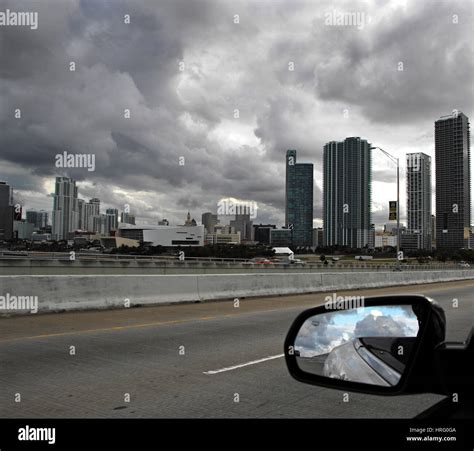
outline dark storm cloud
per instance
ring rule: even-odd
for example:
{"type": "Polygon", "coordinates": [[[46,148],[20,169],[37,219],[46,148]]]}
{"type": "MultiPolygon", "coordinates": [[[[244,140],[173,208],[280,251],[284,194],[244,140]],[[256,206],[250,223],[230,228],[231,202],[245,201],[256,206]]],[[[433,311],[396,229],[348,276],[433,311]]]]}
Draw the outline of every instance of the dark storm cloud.
{"type": "MultiPolygon", "coordinates": [[[[406,9],[391,2],[325,2],[247,1],[229,2],[195,0],[159,1],[2,1],[0,9],[39,11],[39,29],[0,28],[0,131],[1,177],[16,185],[31,208],[37,200],[30,192],[48,194],[47,179],[65,172],[81,181],[80,194],[85,197],[99,196],[104,204],[119,207],[130,202],[140,216],[155,221],[163,216],[181,223],[188,208],[198,220],[201,210],[215,210],[219,199],[226,196],[259,203],[258,221],[282,222],[284,202],[284,156],[287,148],[298,149],[298,161],[315,163],[315,215],[321,217],[321,181],[322,147],[326,141],[357,135],[400,152],[410,144],[431,146],[433,120],[457,107],[470,116],[472,94],[471,11],[467,2],[411,2],[406,9]],[[55,155],[63,152],[95,154],[96,171],[55,169],[55,155]],[[325,26],[325,15],[335,10],[364,12],[364,28],[325,26]],[[22,119],[13,118],[16,108],[21,108],[22,119]],[[69,71],[69,62],[76,62],[76,72],[69,71]],[[405,63],[403,72],[396,70],[399,61],[405,63]],[[123,24],[126,13],[130,15],[131,24],[123,24]],[[124,118],[124,109],[130,109],[131,118],[124,118]],[[459,16],[459,23],[453,25],[453,13],[459,16]]],[[[374,180],[386,180],[390,173],[375,169],[374,180]]],[[[375,211],[375,219],[387,215],[375,211]]]]}
{"type": "Polygon", "coordinates": [[[406,10],[402,8],[395,9],[391,14],[381,14],[366,25],[363,32],[348,28],[341,32],[334,27],[316,28],[314,42],[325,56],[325,62],[316,73],[318,95],[323,99],[337,100],[361,107],[364,114],[374,122],[402,123],[425,116],[436,119],[444,107],[449,113],[452,105],[457,105],[460,110],[470,111],[473,91],[472,79],[473,61],[468,55],[472,52],[472,9],[468,2],[451,2],[435,1],[430,6],[430,2],[409,2],[406,10]],[[460,85],[453,89],[453,82],[460,85]]]}

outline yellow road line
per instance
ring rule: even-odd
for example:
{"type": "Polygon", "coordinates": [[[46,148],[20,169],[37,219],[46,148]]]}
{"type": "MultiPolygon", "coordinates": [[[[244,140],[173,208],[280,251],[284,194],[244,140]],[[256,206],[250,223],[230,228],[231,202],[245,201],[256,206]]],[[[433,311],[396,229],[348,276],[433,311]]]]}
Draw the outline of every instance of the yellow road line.
{"type": "Polygon", "coordinates": [[[66,332],[57,333],[13,338],[0,340],[1,343],[24,340],[28,340],[63,336],[76,335],[86,333],[93,333],[108,332],[138,328],[159,326],[186,323],[196,321],[206,321],[220,318],[235,317],[242,316],[249,313],[275,312],[276,311],[289,310],[297,308],[296,306],[283,309],[260,310],[260,311],[237,313],[239,314],[228,314],[216,316],[208,316],[178,320],[162,321],[150,323],[137,324],[124,326],[117,326],[106,328],[89,329],[66,332]]]}
{"type": "Polygon", "coordinates": [[[154,326],[175,324],[188,322],[197,320],[199,319],[190,319],[186,320],[175,320],[150,323],[138,324],[126,326],[116,326],[108,328],[89,329],[67,332],[49,334],[45,334],[32,336],[12,338],[10,339],[0,340],[0,343],[22,340],[26,340],[42,338],[48,338],[52,337],[73,335],[85,333],[90,333],[105,332],[123,330],[135,328],[146,327],[150,327],[154,326]]]}
{"type": "MultiPolygon", "coordinates": [[[[106,328],[89,329],[74,331],[39,335],[13,338],[0,340],[0,343],[46,338],[62,336],[76,335],[86,333],[93,333],[108,332],[124,330],[147,327],[162,326],[186,323],[196,321],[206,321],[221,318],[237,317],[252,313],[263,313],[290,310],[307,307],[300,304],[290,307],[264,310],[250,311],[232,314],[224,314],[216,316],[205,316],[194,318],[176,320],[162,321],[149,323],[137,324],[122,326],[117,326],[106,328]]],[[[428,288],[424,288],[422,292],[439,291],[439,285],[438,287],[428,288]]],[[[395,287],[377,288],[375,290],[383,290],[398,289],[402,287],[398,286],[393,286],[395,287]]],[[[418,285],[408,285],[407,288],[416,288],[418,285]]],[[[315,295],[324,295],[328,293],[315,293],[315,295]]],[[[348,290],[343,290],[342,293],[348,290]]],[[[360,290],[363,292],[366,290],[360,290]]]]}

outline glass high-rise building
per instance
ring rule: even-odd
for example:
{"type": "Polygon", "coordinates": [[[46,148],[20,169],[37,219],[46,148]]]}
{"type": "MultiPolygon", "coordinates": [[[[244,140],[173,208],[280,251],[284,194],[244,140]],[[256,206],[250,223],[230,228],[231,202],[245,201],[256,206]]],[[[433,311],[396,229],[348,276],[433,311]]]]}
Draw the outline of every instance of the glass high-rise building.
{"type": "Polygon", "coordinates": [[[431,157],[423,153],[420,152],[407,154],[407,176],[406,180],[407,194],[407,234],[412,236],[414,245],[416,249],[422,249],[431,250],[432,235],[431,224],[431,157]]]}
{"type": "Polygon", "coordinates": [[[11,186],[6,183],[7,182],[0,181],[0,240],[9,240],[13,238],[14,209],[13,202],[13,192],[11,186]]]}
{"type": "Polygon", "coordinates": [[[96,198],[93,198],[89,200],[89,202],[84,204],[84,222],[83,229],[93,233],[100,233],[100,227],[97,226],[98,222],[97,222],[100,215],[100,199],[96,198]]]}
{"type": "Polygon", "coordinates": [[[55,240],[64,240],[68,239],[68,233],[77,229],[79,224],[78,190],[76,186],[76,181],[67,177],[56,177],[52,217],[52,238],[55,240]]]}
{"type": "Polygon", "coordinates": [[[117,209],[112,208],[108,208],[107,210],[106,208],[106,235],[110,234],[110,232],[114,230],[118,230],[119,214],[117,209]]]}
{"type": "Polygon", "coordinates": [[[350,248],[363,248],[369,246],[369,234],[371,223],[371,191],[372,171],[371,144],[365,140],[358,137],[350,137],[341,142],[331,141],[324,146],[323,183],[323,223],[324,245],[329,246],[346,246],[350,248]]]}
{"type": "Polygon", "coordinates": [[[215,227],[218,223],[218,218],[217,214],[214,214],[210,212],[207,212],[202,214],[202,225],[204,225],[206,233],[214,233],[214,229],[215,227]]]}
{"type": "Polygon", "coordinates": [[[470,182],[470,144],[469,119],[461,112],[454,110],[451,115],[444,116],[435,122],[435,151],[436,173],[436,245],[438,249],[458,249],[472,247],[470,240],[471,215],[470,182]]]}
{"type": "Polygon", "coordinates": [[[78,229],[79,229],[83,230],[88,228],[85,225],[85,200],[81,199],[78,199],[78,229]]]}
{"type": "Polygon", "coordinates": [[[285,219],[286,227],[292,230],[292,245],[296,247],[312,247],[313,215],[313,164],[296,162],[296,150],[288,150],[286,154],[286,186],[285,219]]]}
{"type": "Polygon", "coordinates": [[[42,211],[30,210],[26,212],[26,222],[34,224],[35,228],[38,229],[43,229],[47,227],[48,223],[48,212],[41,210],[42,211]]]}

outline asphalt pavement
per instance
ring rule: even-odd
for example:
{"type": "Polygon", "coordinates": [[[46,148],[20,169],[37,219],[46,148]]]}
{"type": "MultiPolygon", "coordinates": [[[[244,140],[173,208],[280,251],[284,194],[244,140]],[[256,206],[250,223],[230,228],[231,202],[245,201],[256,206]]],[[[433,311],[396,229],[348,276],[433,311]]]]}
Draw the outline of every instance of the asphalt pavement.
{"type": "MultiPolygon", "coordinates": [[[[386,397],[350,393],[347,401],[342,392],[298,383],[289,375],[282,356],[283,340],[292,321],[301,310],[323,303],[327,294],[316,294],[239,300],[238,306],[234,301],[223,301],[103,311],[62,313],[6,318],[0,318],[0,418],[13,418],[302,418],[411,418],[443,398],[432,394],[386,397]]],[[[347,292],[338,292],[337,295],[424,294],[440,302],[447,315],[447,340],[464,341],[474,322],[474,281],[455,282],[347,292]]]]}

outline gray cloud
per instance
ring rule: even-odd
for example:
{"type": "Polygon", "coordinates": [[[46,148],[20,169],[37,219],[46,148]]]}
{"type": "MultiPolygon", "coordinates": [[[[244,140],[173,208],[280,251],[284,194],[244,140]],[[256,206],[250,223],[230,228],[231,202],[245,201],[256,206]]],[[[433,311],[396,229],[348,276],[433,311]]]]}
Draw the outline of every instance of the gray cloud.
{"type": "MultiPolygon", "coordinates": [[[[403,157],[404,151],[431,151],[433,120],[457,107],[472,117],[472,41],[472,11],[466,2],[409,2],[406,9],[391,2],[337,2],[338,11],[363,11],[367,22],[363,29],[324,25],[325,14],[334,10],[332,2],[239,1],[235,2],[202,1],[46,1],[2,1],[2,9],[39,11],[39,30],[0,27],[0,50],[3,60],[0,69],[0,178],[9,180],[20,193],[27,207],[50,205],[48,180],[62,172],[54,167],[54,155],[64,152],[96,154],[96,171],[66,170],[80,182],[80,196],[101,198],[103,204],[118,207],[129,202],[140,218],[151,221],[164,217],[180,223],[189,208],[198,220],[202,211],[214,209],[219,198],[232,197],[259,202],[258,222],[282,222],[284,202],[284,155],[287,148],[297,148],[299,161],[315,163],[315,217],[321,218],[321,183],[322,145],[330,140],[359,135],[403,157]],[[16,107],[22,110],[22,119],[13,118],[16,107]],[[123,24],[124,14],[130,14],[131,24],[123,24]],[[69,72],[69,62],[76,62],[76,72],[69,72]],[[131,111],[130,119],[124,119],[124,108],[131,111]],[[452,14],[458,14],[459,24],[453,24],[452,14]],[[405,65],[402,73],[396,69],[399,61],[405,65]],[[294,62],[295,71],[288,71],[288,63],[294,62]]],[[[376,169],[373,180],[386,181],[389,172],[376,169]]],[[[385,205],[389,199],[381,192],[374,201],[385,205]]],[[[384,222],[385,213],[374,212],[374,220],[384,222]]]]}

